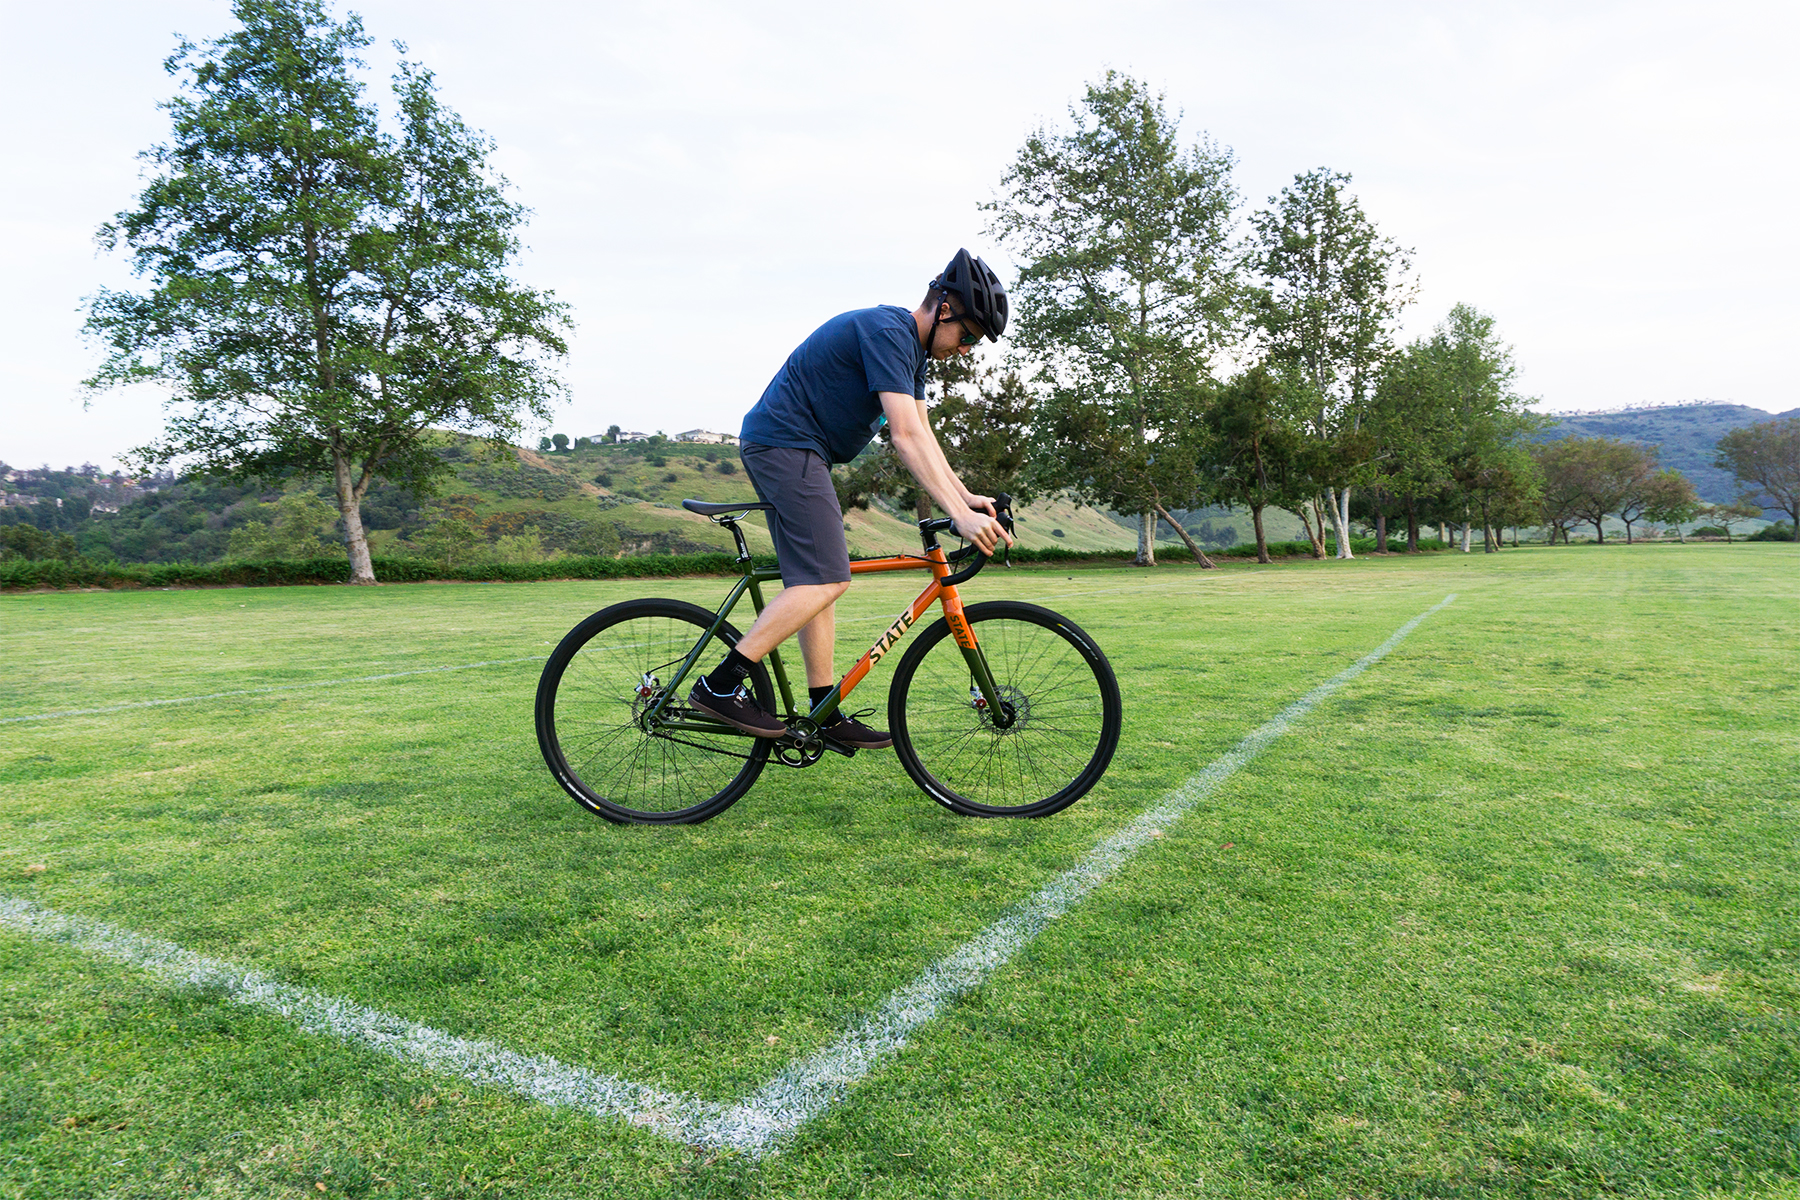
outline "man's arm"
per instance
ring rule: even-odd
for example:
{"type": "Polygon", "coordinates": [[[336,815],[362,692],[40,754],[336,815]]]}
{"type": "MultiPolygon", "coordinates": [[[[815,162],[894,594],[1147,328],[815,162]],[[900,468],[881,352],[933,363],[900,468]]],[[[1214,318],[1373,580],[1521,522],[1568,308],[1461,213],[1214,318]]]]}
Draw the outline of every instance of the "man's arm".
{"type": "Polygon", "coordinates": [[[950,467],[924,416],[924,404],[903,393],[883,392],[878,394],[887,417],[892,443],[903,464],[937,504],[951,518],[959,535],[976,544],[984,554],[992,554],[1002,538],[1009,546],[1013,540],[994,518],[991,498],[972,495],[950,467]],[[975,504],[988,510],[976,512],[975,504]]]}

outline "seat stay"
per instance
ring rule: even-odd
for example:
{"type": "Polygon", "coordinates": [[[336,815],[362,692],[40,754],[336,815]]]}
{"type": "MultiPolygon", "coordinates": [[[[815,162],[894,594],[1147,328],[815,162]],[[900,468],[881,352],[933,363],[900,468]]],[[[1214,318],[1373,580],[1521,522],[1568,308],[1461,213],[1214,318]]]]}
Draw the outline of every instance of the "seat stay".
{"type": "Polygon", "coordinates": [[[684,658],[673,678],[667,682],[660,697],[644,713],[645,723],[659,720],[708,646],[718,635],[720,629],[726,622],[731,612],[747,590],[755,586],[757,581],[753,572],[747,571],[738,580],[725,601],[717,611],[710,626],[684,658]]]}

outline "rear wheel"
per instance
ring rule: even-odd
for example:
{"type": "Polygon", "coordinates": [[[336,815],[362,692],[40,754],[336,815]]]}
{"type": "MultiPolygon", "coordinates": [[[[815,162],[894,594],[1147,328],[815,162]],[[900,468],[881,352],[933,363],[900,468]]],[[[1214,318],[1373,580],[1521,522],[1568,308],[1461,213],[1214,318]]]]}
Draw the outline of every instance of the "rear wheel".
{"type": "MultiPolygon", "coordinates": [[[[696,823],[718,814],[746,793],[770,756],[771,740],[730,732],[646,729],[642,715],[666,690],[676,670],[711,625],[716,614],[684,601],[654,599],[623,602],[596,613],[572,629],[552,653],[539,682],[535,714],[540,749],[555,779],[578,803],[611,821],[622,823],[696,823]]],[[[765,711],[776,711],[767,669],[757,662],[746,682],[765,711]]],[[[662,714],[675,720],[711,722],[687,706],[685,693],[698,676],[691,673],[679,696],[672,697],[662,714]]],[[[739,632],[726,623],[718,633],[726,648],[737,644],[739,632]]],[[[712,665],[702,660],[696,672],[712,665]]]]}
{"type": "Polygon", "coordinates": [[[1118,744],[1122,723],[1118,685],[1105,656],[1080,628],[1054,612],[1031,604],[1000,601],[969,606],[964,613],[998,688],[1003,712],[994,714],[977,687],[968,662],[943,619],[933,624],[906,650],[890,686],[888,719],[902,767],[929,796],[958,813],[977,816],[1044,816],[1061,810],[1085,794],[1102,777],[1118,744]]]}

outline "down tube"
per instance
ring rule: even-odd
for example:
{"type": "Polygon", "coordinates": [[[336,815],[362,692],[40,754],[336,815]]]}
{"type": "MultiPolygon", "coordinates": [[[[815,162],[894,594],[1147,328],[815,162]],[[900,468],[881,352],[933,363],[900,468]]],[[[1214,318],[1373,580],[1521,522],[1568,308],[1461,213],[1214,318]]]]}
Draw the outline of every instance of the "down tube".
{"type": "Polygon", "coordinates": [[[831,694],[824,699],[812,714],[815,720],[826,720],[882,658],[895,647],[931,604],[946,592],[935,579],[887,629],[877,641],[846,674],[831,694]]]}

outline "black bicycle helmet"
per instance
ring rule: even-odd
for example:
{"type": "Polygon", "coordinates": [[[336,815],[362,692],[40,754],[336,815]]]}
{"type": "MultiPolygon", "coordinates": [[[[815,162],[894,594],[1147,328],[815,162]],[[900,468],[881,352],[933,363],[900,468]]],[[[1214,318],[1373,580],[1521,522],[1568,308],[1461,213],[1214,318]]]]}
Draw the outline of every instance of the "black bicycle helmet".
{"type": "Polygon", "coordinates": [[[1009,309],[1007,295],[998,275],[979,257],[972,256],[966,249],[960,249],[942,272],[929,286],[932,290],[955,295],[961,300],[965,314],[978,320],[990,340],[997,342],[1007,326],[1009,309]]]}

